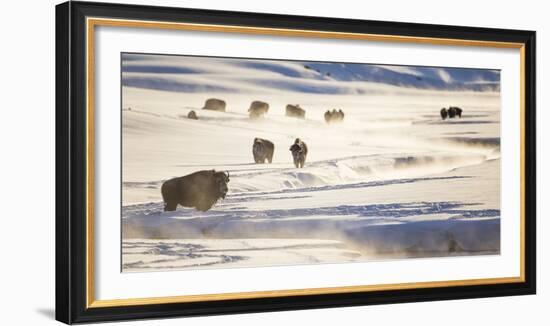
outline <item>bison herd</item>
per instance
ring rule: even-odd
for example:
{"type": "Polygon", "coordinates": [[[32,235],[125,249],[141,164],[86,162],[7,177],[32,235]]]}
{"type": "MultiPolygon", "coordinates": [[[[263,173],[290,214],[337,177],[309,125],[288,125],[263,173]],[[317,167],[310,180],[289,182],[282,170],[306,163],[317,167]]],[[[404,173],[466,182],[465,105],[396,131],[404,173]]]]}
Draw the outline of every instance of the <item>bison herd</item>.
{"type": "Polygon", "coordinates": [[[462,114],[462,109],[458,107],[450,106],[448,109],[444,108],[443,107],[440,111],[440,113],[442,120],[449,118],[449,119],[457,117],[461,118],[462,114]]]}
{"type": "MultiPolygon", "coordinates": [[[[175,211],[178,205],[194,208],[200,211],[207,211],[220,199],[224,199],[228,193],[229,172],[223,172],[212,170],[202,170],[183,176],[170,179],[164,182],[161,187],[161,192],[164,204],[164,211],[175,211]]],[[[268,162],[272,164],[275,147],[274,143],[268,140],[256,137],[253,141],[252,152],[255,163],[260,164],[268,162]]],[[[308,152],[307,144],[297,137],[289,149],[292,155],[293,161],[296,168],[303,168],[305,164],[308,152]]]]}
{"type": "MultiPolygon", "coordinates": [[[[224,199],[228,193],[229,173],[212,170],[202,170],[184,176],[171,179],[164,182],[160,188],[164,203],[164,211],[175,211],[178,204],[185,207],[191,207],[201,211],[207,211],[220,199],[224,199]]],[[[269,140],[256,137],[253,141],[252,148],[253,159],[256,164],[272,163],[275,149],[275,144],[269,140]]],[[[289,149],[292,155],[294,166],[299,169],[304,167],[308,153],[308,146],[300,138],[296,138],[294,142],[289,149]]],[[[261,101],[253,101],[248,109],[249,117],[253,119],[258,119],[264,116],[269,111],[269,104],[261,101]]],[[[324,119],[327,124],[344,121],[345,113],[341,110],[332,109],[324,112],[324,119]]],[[[462,108],[452,106],[440,109],[441,120],[449,119],[462,116],[462,108]]],[[[305,119],[306,111],[298,105],[286,105],[285,116],[294,118],[305,119]]],[[[224,112],[226,107],[225,101],[218,99],[213,98],[206,100],[203,109],[224,112]]],[[[186,117],[195,120],[199,119],[196,112],[191,110],[186,117]]]]}
{"type": "Polygon", "coordinates": [[[334,108],[332,111],[328,110],[324,113],[324,118],[326,123],[330,124],[331,123],[338,122],[342,122],[344,118],[344,113],[341,109],[337,111],[334,108]]]}
{"type": "MultiPolygon", "coordinates": [[[[270,107],[268,103],[256,100],[251,103],[248,109],[249,118],[255,120],[264,117],[268,112],[270,107]]],[[[226,102],[223,100],[215,98],[211,98],[206,100],[202,109],[207,110],[221,112],[226,112],[226,102]]],[[[306,111],[297,104],[288,104],[285,109],[285,116],[300,119],[305,119],[306,111]]],[[[324,116],[325,120],[327,124],[344,121],[344,113],[341,109],[337,111],[334,109],[331,111],[327,111],[324,116]]],[[[197,113],[192,109],[187,116],[188,119],[197,120],[199,119],[197,113]]]]}

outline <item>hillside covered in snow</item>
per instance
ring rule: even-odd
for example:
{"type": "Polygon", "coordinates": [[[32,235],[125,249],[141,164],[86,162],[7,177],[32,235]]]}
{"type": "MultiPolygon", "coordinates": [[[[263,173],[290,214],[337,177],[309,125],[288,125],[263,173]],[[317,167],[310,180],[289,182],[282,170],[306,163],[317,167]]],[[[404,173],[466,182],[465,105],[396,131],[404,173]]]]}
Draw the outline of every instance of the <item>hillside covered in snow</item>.
{"type": "Polygon", "coordinates": [[[385,65],[371,65],[355,63],[336,63],[243,59],[209,58],[201,57],[123,54],[122,60],[123,86],[170,91],[193,92],[215,92],[238,93],[286,91],[321,94],[369,94],[376,93],[372,86],[378,84],[420,89],[478,91],[498,91],[500,87],[500,72],[493,70],[385,65]]]}

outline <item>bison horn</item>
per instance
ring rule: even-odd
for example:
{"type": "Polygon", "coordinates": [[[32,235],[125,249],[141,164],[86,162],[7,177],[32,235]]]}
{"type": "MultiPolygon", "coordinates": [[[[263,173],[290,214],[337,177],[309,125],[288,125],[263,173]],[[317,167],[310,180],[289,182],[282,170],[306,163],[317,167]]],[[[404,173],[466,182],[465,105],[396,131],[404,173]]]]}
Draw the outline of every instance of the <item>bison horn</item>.
{"type": "Polygon", "coordinates": [[[227,170],[226,173],[225,173],[227,177],[228,180],[229,178],[229,173],[227,170]]]}

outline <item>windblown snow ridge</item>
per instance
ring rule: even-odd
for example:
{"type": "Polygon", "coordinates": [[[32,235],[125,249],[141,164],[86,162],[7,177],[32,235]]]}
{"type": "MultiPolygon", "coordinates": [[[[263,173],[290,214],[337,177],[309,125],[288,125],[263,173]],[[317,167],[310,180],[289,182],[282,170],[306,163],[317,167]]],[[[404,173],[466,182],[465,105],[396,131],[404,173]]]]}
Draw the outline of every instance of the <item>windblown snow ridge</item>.
{"type": "Polygon", "coordinates": [[[496,70],[430,67],[402,66],[353,63],[336,63],[226,58],[186,56],[175,56],[122,54],[122,85],[152,89],[172,91],[196,92],[208,87],[223,92],[233,92],[232,88],[226,86],[238,82],[242,85],[238,89],[255,88],[260,85],[281,90],[305,93],[343,94],[364,94],[375,91],[359,83],[379,84],[411,88],[460,91],[500,91],[500,72],[496,70]],[[209,75],[208,85],[202,83],[206,80],[200,77],[209,75]]]}

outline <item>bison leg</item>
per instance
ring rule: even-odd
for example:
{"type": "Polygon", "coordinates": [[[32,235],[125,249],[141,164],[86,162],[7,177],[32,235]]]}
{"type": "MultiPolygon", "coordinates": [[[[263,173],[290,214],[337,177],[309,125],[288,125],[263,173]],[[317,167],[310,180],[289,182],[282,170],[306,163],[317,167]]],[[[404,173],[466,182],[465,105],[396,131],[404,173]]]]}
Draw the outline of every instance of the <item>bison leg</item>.
{"type": "Polygon", "coordinates": [[[164,208],[165,213],[167,211],[175,211],[177,207],[177,203],[175,202],[166,202],[164,208]]]}
{"type": "Polygon", "coordinates": [[[272,163],[273,155],[272,153],[269,157],[268,155],[268,159],[267,157],[269,163],[271,164],[272,163]]]}

